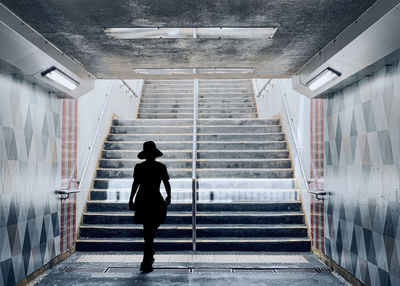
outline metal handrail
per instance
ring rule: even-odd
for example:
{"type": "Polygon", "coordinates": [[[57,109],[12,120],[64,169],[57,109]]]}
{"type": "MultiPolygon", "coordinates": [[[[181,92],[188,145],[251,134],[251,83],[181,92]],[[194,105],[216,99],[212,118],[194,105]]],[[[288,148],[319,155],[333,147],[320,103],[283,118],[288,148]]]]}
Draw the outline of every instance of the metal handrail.
{"type": "Polygon", "coordinates": [[[256,97],[262,96],[261,95],[262,93],[270,83],[271,83],[272,79],[268,79],[267,81],[261,89],[257,94],[256,97]]]}
{"type": "Polygon", "coordinates": [[[196,164],[197,158],[197,128],[198,106],[198,79],[194,79],[193,106],[193,130],[192,161],[192,235],[193,251],[196,251],[196,242],[197,238],[196,231],[196,220],[197,202],[196,198],[197,190],[196,164]]]}
{"type": "Polygon", "coordinates": [[[130,92],[136,97],[138,97],[137,93],[134,91],[133,90],[126,82],[125,80],[120,79],[121,82],[126,86],[129,91],[130,92]]]}
{"type": "Polygon", "coordinates": [[[294,143],[294,146],[296,154],[304,182],[308,193],[315,195],[318,200],[322,199],[318,196],[325,196],[327,192],[323,191],[320,191],[316,192],[311,190],[309,186],[309,181],[307,178],[303,165],[298,148],[297,140],[295,136],[294,135],[294,131],[291,120],[285,97],[286,94],[283,92],[281,84],[279,80],[277,80],[280,94],[281,96],[285,112],[286,117],[289,125],[290,132],[289,132],[291,136],[294,143]]]}
{"type": "Polygon", "coordinates": [[[77,181],[79,191],[81,187],[81,183],[85,176],[88,168],[89,163],[93,150],[95,143],[97,139],[98,135],[101,125],[108,103],[115,83],[114,79],[110,85],[110,89],[106,95],[106,101],[105,101],[101,115],[98,120],[98,123],[95,134],[92,141],[90,146],[88,147],[89,151],[81,177],[79,181],[77,181]]]}

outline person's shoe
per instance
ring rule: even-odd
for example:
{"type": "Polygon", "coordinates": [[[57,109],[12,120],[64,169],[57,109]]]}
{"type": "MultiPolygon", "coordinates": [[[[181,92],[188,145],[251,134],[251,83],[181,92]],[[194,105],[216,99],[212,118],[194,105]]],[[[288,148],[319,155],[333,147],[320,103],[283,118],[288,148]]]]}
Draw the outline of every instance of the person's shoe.
{"type": "Polygon", "coordinates": [[[140,268],[140,270],[144,273],[149,273],[153,271],[154,270],[152,266],[152,263],[148,262],[142,262],[140,268]]]}

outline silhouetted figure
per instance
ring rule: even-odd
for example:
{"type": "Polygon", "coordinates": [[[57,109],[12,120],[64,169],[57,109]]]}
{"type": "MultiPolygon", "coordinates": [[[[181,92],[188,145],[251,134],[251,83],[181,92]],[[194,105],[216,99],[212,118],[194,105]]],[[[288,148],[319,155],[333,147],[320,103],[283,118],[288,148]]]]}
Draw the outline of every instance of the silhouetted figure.
{"type": "Polygon", "coordinates": [[[138,155],[138,159],[146,159],[145,161],[135,165],[134,172],[134,181],[132,185],[131,193],[129,203],[129,208],[135,211],[135,215],[134,222],[138,224],[143,224],[144,250],[143,260],[140,269],[144,272],[149,272],[153,271],[154,255],[154,251],[153,247],[155,234],[158,228],[165,220],[167,212],[167,207],[171,202],[171,187],[169,183],[169,176],[165,165],[155,160],[155,158],[160,157],[164,154],[158,149],[153,141],[148,141],[143,144],[143,150],[138,155]],[[167,195],[165,201],[160,192],[160,187],[161,181],[163,181],[167,195]],[[139,187],[134,204],[133,199],[139,187]]]}

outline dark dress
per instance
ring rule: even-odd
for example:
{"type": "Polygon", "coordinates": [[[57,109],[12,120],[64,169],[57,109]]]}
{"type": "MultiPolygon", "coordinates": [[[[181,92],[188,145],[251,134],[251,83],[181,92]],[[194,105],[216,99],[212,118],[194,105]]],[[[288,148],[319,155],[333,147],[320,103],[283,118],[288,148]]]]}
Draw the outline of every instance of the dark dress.
{"type": "Polygon", "coordinates": [[[136,164],[134,171],[134,180],[139,183],[139,189],[136,195],[135,202],[135,215],[134,222],[138,224],[162,224],[165,220],[167,211],[167,207],[163,198],[160,192],[160,185],[162,180],[169,180],[166,165],[156,161],[148,160],[141,163],[136,164]]]}

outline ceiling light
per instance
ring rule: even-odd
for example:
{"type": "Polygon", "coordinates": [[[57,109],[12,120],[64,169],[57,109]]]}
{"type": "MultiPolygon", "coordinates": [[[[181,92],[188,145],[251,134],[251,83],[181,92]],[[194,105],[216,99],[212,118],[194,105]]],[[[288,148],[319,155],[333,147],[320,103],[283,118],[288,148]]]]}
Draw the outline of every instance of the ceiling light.
{"type": "Polygon", "coordinates": [[[308,82],[306,84],[309,88],[310,90],[314,91],[318,89],[329,82],[334,80],[340,77],[341,73],[333,69],[328,67],[323,71],[308,82]]]}
{"type": "Polygon", "coordinates": [[[194,28],[192,27],[176,28],[154,27],[152,28],[105,28],[104,31],[107,36],[118,39],[153,39],[157,38],[176,39],[199,38],[217,39],[221,38],[228,39],[259,39],[272,38],[277,30],[277,28],[265,27],[244,28],[224,27],[216,27],[194,28]]]}
{"type": "Polygon", "coordinates": [[[53,66],[45,71],[41,73],[42,77],[46,78],[70,90],[74,90],[78,87],[79,83],[64,73],[53,66]]]}
{"type": "Polygon", "coordinates": [[[179,69],[172,68],[168,69],[152,68],[143,68],[133,69],[134,72],[138,74],[151,75],[164,75],[187,74],[249,74],[253,73],[254,69],[252,68],[231,68],[183,68],[179,69]]]}

